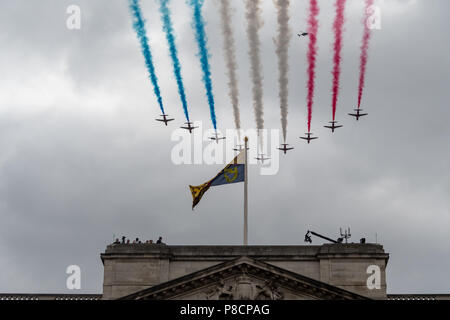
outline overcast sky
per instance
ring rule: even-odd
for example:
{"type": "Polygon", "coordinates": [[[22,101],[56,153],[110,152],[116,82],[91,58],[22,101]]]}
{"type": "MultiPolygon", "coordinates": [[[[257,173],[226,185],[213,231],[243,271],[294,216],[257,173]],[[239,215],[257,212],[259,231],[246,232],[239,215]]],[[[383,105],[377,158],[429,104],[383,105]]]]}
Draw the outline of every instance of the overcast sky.
{"type": "MultiPolygon", "coordinates": [[[[198,185],[213,177],[224,165],[174,165],[171,160],[171,133],[184,121],[156,0],[143,0],[142,5],[166,111],[177,119],[166,128],[153,120],[160,114],[131,22],[126,0],[40,0],[5,0],[0,3],[0,283],[0,292],[68,293],[65,272],[68,265],[80,265],[82,272],[82,293],[102,293],[103,270],[100,254],[112,240],[113,235],[154,239],[161,235],[168,244],[242,244],[243,184],[211,188],[193,213],[188,184],[198,185]],[[80,5],[82,15],[81,30],[68,30],[66,8],[72,4],[80,5]]],[[[375,234],[390,256],[387,271],[388,293],[450,293],[450,147],[450,43],[448,39],[448,15],[450,4],[448,0],[377,0],[382,16],[382,29],[373,32],[362,108],[370,114],[357,123],[347,115],[356,105],[363,1],[349,0],[346,11],[341,88],[336,118],[345,126],[333,135],[322,126],[331,118],[332,23],[334,18],[332,1],[322,0],[318,41],[319,50],[316,95],[311,130],[321,138],[309,145],[297,138],[306,131],[306,48],[308,39],[293,37],[290,49],[290,82],[288,140],[296,149],[280,159],[279,174],[261,177],[256,166],[250,168],[249,244],[303,245],[304,234],[309,229],[334,237],[338,237],[339,227],[351,227],[353,242],[365,237],[368,242],[375,242],[375,234]]],[[[171,5],[191,118],[210,128],[209,112],[191,24],[191,11],[184,0],[173,0],[171,5]]],[[[205,2],[203,11],[207,24],[218,125],[220,129],[233,128],[233,116],[227,88],[217,0],[205,2]]],[[[276,13],[272,0],[263,0],[264,25],[261,31],[266,128],[280,129],[277,61],[273,39],[276,34],[276,13]]],[[[242,1],[233,1],[242,123],[245,128],[255,127],[250,81],[245,13],[242,1]]],[[[306,30],[307,0],[292,2],[290,24],[294,31],[306,30]]]]}

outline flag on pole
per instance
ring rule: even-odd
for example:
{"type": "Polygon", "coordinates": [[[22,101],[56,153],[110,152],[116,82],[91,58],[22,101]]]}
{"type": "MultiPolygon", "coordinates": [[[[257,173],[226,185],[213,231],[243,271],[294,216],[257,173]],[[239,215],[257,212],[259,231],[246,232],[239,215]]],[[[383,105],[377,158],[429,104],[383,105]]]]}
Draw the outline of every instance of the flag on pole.
{"type": "Polygon", "coordinates": [[[231,162],[211,180],[201,185],[197,186],[189,186],[193,197],[193,201],[192,210],[198,204],[205,193],[212,186],[216,186],[241,182],[244,182],[245,178],[245,152],[243,151],[234,158],[232,162],[231,162]]]}

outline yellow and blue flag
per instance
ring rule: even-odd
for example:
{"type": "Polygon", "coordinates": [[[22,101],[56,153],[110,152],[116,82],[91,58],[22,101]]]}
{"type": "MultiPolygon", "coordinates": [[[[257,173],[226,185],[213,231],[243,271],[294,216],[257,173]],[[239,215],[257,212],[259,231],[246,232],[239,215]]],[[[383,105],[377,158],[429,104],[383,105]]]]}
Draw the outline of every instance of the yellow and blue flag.
{"type": "Polygon", "coordinates": [[[232,162],[231,162],[211,180],[199,186],[189,186],[193,197],[193,201],[192,210],[198,204],[205,193],[211,186],[216,186],[241,182],[245,181],[245,161],[244,150],[239,155],[234,158],[232,162]]]}

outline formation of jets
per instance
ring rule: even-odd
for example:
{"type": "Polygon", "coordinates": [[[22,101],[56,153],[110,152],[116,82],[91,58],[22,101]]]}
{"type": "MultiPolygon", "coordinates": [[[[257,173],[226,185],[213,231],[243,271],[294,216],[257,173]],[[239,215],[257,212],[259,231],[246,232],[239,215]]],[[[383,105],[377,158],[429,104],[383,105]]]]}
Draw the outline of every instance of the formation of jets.
{"type": "MultiPolygon", "coordinates": [[[[355,117],[357,121],[362,117],[368,115],[368,113],[362,113],[363,109],[357,108],[354,113],[349,113],[350,116],[355,117]]],[[[318,137],[314,137],[313,133],[309,132],[305,133],[305,137],[300,137],[300,139],[306,140],[309,145],[312,141],[318,139],[318,137]]],[[[336,129],[343,127],[342,125],[337,125],[337,121],[332,120],[334,121],[330,121],[330,125],[323,126],[326,128],[331,129],[332,133],[334,133],[336,129]]],[[[187,130],[191,133],[198,127],[194,127],[192,122],[187,122],[180,128],[187,130]]],[[[165,114],[161,115],[162,119],[156,119],[156,121],[162,122],[167,126],[169,122],[175,120],[172,118],[168,118],[169,116],[165,114]]],[[[289,147],[288,148],[289,144],[284,143],[277,149],[281,151],[285,154],[289,151],[294,149],[293,147],[289,147]]],[[[225,137],[220,137],[216,130],[213,136],[208,138],[219,143],[220,140],[225,140],[225,137]]],[[[266,158],[263,154],[259,154],[259,156],[255,158],[263,163],[265,160],[269,160],[271,158],[266,158]]],[[[301,31],[297,34],[299,38],[308,36],[310,34],[307,32],[301,31]]],[[[232,150],[240,152],[244,149],[244,145],[238,145],[232,150]]]]}
{"type": "MultiPolygon", "coordinates": [[[[350,116],[355,117],[358,122],[360,117],[367,116],[369,113],[363,113],[362,114],[363,110],[359,108],[354,109],[355,113],[349,113],[350,116]]],[[[305,133],[305,137],[300,137],[300,139],[305,140],[309,144],[314,140],[318,139],[318,137],[314,137],[313,133],[309,132],[305,133]]],[[[343,127],[343,125],[337,125],[338,121],[330,121],[330,125],[323,126],[326,128],[331,129],[332,133],[334,133],[336,129],[343,127]]],[[[161,114],[162,119],[155,119],[156,121],[163,122],[167,127],[169,122],[174,120],[173,118],[169,118],[169,115],[165,114],[161,114]]],[[[181,128],[189,131],[189,133],[192,133],[194,129],[198,128],[198,126],[193,126],[193,122],[187,122],[181,128]]],[[[294,149],[293,147],[289,147],[289,144],[284,143],[277,149],[281,151],[285,154],[289,151],[294,149]]],[[[220,140],[225,140],[227,137],[220,137],[217,131],[215,131],[214,135],[208,139],[210,139],[219,143],[220,140]]],[[[263,154],[258,154],[260,155],[254,159],[261,161],[263,165],[265,161],[271,159],[263,154]]],[[[244,149],[244,145],[238,145],[232,150],[240,152],[244,149]]],[[[306,36],[308,33],[302,33],[298,36],[306,36]]]]}
{"type": "Polygon", "coordinates": [[[165,125],[168,126],[168,122],[175,120],[173,118],[169,119],[169,117],[168,119],[169,115],[164,114],[160,116],[163,118],[161,119],[155,119],[155,120],[160,122],[164,122],[165,125]]]}
{"type": "Polygon", "coordinates": [[[360,113],[364,110],[357,108],[359,109],[355,109],[353,110],[357,112],[355,113],[349,113],[349,115],[355,117],[358,122],[359,118],[365,116],[369,114],[365,113],[360,113]]]}

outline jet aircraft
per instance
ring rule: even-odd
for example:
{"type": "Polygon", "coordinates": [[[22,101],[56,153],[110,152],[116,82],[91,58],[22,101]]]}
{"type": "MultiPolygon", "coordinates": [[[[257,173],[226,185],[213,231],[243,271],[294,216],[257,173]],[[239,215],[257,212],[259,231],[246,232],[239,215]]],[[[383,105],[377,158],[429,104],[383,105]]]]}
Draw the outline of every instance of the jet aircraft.
{"type": "Polygon", "coordinates": [[[183,126],[180,128],[187,130],[188,130],[191,134],[193,130],[199,127],[194,127],[192,126],[192,122],[186,122],[185,125],[187,125],[183,127],[183,126]]]}
{"type": "Polygon", "coordinates": [[[164,122],[164,123],[167,127],[168,123],[168,122],[175,120],[173,118],[169,119],[169,117],[168,119],[169,115],[164,114],[160,116],[163,118],[161,119],[155,119],[155,120],[160,122],[164,122]]]}
{"type": "Polygon", "coordinates": [[[355,113],[349,113],[349,115],[355,117],[358,122],[359,118],[365,116],[369,114],[365,113],[360,113],[364,110],[357,108],[359,109],[355,109],[353,110],[357,112],[355,113]]]}
{"type": "Polygon", "coordinates": [[[312,133],[308,132],[310,133],[305,133],[306,137],[300,137],[300,139],[306,140],[308,143],[309,145],[311,141],[319,138],[317,137],[310,137],[314,134],[312,133]]]}
{"type": "Polygon", "coordinates": [[[336,129],[343,127],[342,125],[336,125],[337,121],[330,121],[331,125],[329,126],[323,126],[326,128],[331,129],[333,133],[334,133],[336,129]]]}
{"type": "Polygon", "coordinates": [[[295,149],[292,147],[286,147],[290,144],[283,144],[277,149],[284,152],[284,154],[287,154],[287,150],[288,151],[295,149]]]}

